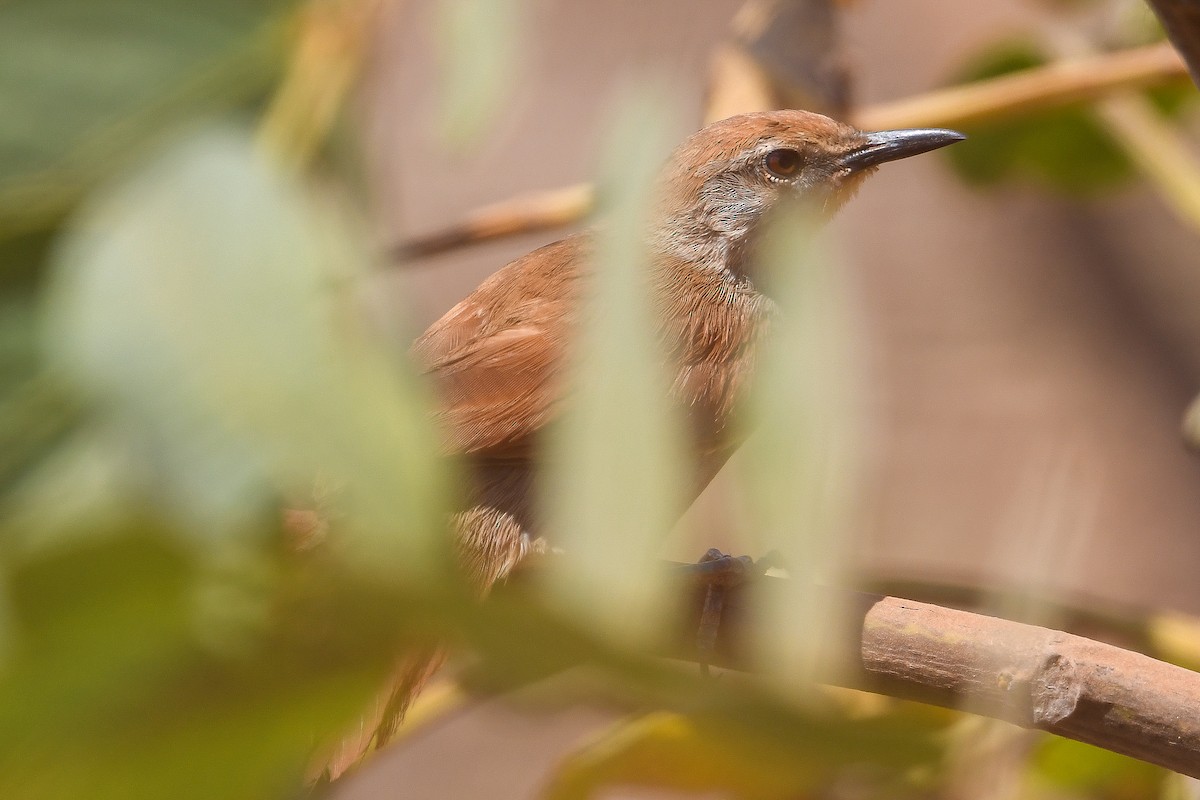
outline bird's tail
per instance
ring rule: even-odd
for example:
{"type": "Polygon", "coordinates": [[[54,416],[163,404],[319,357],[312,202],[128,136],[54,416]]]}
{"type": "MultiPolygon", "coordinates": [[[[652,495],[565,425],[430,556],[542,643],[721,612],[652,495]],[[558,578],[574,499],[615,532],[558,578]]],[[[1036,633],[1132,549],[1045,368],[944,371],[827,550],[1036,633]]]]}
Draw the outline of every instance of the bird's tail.
{"type": "Polygon", "coordinates": [[[406,653],[399,661],[390,679],[371,705],[361,716],[353,729],[347,731],[333,747],[314,760],[311,776],[316,785],[332,782],[364,761],[375,751],[387,745],[397,733],[413,700],[433,674],[439,669],[446,659],[445,650],[430,646],[406,653]]]}

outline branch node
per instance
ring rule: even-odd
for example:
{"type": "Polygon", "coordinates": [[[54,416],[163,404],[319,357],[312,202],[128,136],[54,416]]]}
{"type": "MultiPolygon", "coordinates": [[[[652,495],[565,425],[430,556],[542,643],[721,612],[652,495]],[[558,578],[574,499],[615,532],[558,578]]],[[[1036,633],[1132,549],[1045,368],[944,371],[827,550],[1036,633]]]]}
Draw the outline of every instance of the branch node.
{"type": "Polygon", "coordinates": [[[1056,653],[1050,655],[1042,661],[1032,683],[1032,701],[1033,723],[1038,726],[1059,724],[1075,712],[1083,692],[1083,687],[1075,663],[1068,657],[1056,653]]]}

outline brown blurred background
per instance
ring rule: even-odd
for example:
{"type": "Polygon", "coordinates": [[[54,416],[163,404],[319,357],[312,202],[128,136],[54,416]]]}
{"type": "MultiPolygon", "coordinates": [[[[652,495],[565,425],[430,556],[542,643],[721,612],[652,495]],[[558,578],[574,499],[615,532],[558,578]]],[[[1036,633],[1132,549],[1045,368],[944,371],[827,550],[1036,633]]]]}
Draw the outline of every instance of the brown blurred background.
{"type": "MultiPolygon", "coordinates": [[[[1138,186],[1084,202],[1057,197],[1032,186],[981,191],[965,186],[938,158],[922,158],[882,169],[836,221],[834,233],[864,326],[869,475],[862,492],[854,564],[868,575],[959,581],[981,586],[1034,585],[1052,597],[1200,612],[1200,593],[1193,574],[1200,559],[1200,463],[1180,443],[1180,419],[1200,380],[1200,270],[1195,235],[1174,220],[1150,190],[1138,186]]],[[[438,69],[430,1],[399,3],[378,32],[377,50],[362,97],[382,243],[438,229],[477,207],[527,190],[557,187],[590,179],[608,102],[620,82],[652,68],[676,80],[691,127],[699,126],[710,55],[727,33],[741,0],[611,0],[602,4],[536,0],[526,5],[523,64],[512,100],[482,147],[456,153],[439,144],[434,122],[438,69]]],[[[422,797],[528,797],[553,761],[607,717],[600,710],[576,709],[548,718],[523,716],[494,700],[429,729],[346,785],[342,797],[422,797]]],[[[975,3],[929,0],[848,3],[844,19],[858,105],[910,95],[940,85],[979,46],[1044,23],[1042,5],[1015,0],[975,3]]],[[[462,249],[386,275],[384,305],[403,309],[421,329],[507,260],[563,235],[553,231],[462,249]]]]}

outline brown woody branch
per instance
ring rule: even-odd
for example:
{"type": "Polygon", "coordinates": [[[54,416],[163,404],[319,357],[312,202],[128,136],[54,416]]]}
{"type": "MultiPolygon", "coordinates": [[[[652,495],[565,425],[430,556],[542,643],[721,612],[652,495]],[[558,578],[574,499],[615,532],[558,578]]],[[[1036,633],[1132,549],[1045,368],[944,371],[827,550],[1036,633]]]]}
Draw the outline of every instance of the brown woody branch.
{"type": "Polygon", "coordinates": [[[584,183],[557,189],[525,193],[495,204],[480,208],[470,213],[464,220],[434,233],[414,238],[395,247],[391,255],[402,261],[432,256],[473,243],[564,226],[583,218],[592,209],[593,191],[591,184],[584,183]]]}
{"type": "MultiPolygon", "coordinates": [[[[996,119],[1009,118],[1067,104],[1090,101],[1116,91],[1154,86],[1185,78],[1187,72],[1177,53],[1167,44],[1158,45],[1061,62],[1011,75],[920,95],[916,97],[864,108],[852,120],[863,129],[934,126],[967,126],[996,119]]],[[[585,183],[559,189],[528,193],[473,211],[462,221],[434,233],[409,239],[392,250],[396,259],[407,260],[431,256],[476,242],[564,226],[583,218],[592,208],[592,187],[585,183]]]]}
{"type": "MultiPolygon", "coordinates": [[[[1127,650],[1063,632],[899,598],[848,592],[835,598],[851,613],[853,635],[846,641],[833,643],[839,668],[824,677],[829,683],[986,715],[1097,746],[1200,778],[1200,674],[1127,650]]],[[[782,578],[768,578],[730,591],[725,601],[712,664],[742,670],[752,667],[751,643],[756,635],[755,592],[780,591],[782,578]]],[[[696,632],[703,603],[703,590],[697,590],[690,607],[694,613],[680,627],[671,655],[695,659],[696,632]]]]}

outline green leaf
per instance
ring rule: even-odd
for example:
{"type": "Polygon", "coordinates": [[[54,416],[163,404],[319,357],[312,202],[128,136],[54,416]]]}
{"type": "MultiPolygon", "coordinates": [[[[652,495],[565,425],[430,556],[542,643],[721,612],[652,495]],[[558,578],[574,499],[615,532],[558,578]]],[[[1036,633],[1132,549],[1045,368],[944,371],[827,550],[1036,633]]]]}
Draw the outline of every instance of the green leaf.
{"type": "Polygon", "coordinates": [[[244,631],[242,647],[215,646],[205,595],[212,584],[202,557],[159,520],[128,518],[118,525],[24,559],[11,559],[6,574],[5,633],[12,633],[0,669],[0,796],[27,798],[264,798],[297,791],[316,740],[340,728],[365,701],[390,664],[398,599],[373,596],[350,576],[320,565],[307,577],[293,563],[275,563],[275,569],[256,578],[253,570],[226,568],[226,592],[237,592],[270,612],[244,631]]]}
{"type": "Polygon", "coordinates": [[[172,511],[181,527],[206,538],[240,531],[278,496],[305,497],[319,477],[347,485],[342,499],[347,518],[343,551],[390,579],[425,580],[432,552],[447,547],[440,535],[447,476],[437,461],[427,407],[411,376],[369,337],[350,292],[368,260],[356,243],[363,240],[341,210],[275,170],[246,134],[233,128],[196,134],[91,202],[61,247],[47,310],[47,328],[56,363],[98,402],[112,424],[134,445],[136,480],[161,508],[172,511]]]}
{"type": "Polygon", "coordinates": [[[637,639],[650,633],[664,619],[665,588],[658,562],[663,541],[683,508],[685,448],[683,423],[668,398],[670,384],[653,317],[649,254],[644,245],[653,181],[668,149],[666,93],[644,90],[626,96],[607,144],[600,195],[607,222],[596,234],[582,312],[584,322],[572,346],[572,405],[549,442],[550,462],[543,499],[549,508],[549,528],[566,553],[562,570],[554,572],[555,586],[566,603],[595,621],[612,634],[637,639]]]}
{"type": "Polygon", "coordinates": [[[1158,796],[1168,771],[1134,758],[1068,739],[1052,736],[1042,736],[1032,756],[1030,778],[1033,782],[1049,784],[1056,792],[1104,800],[1126,800],[1158,796]]]}
{"type": "Polygon", "coordinates": [[[816,237],[816,221],[806,214],[807,209],[785,209],[769,222],[763,244],[761,267],[768,293],[779,305],[740,421],[750,433],[735,473],[747,501],[750,540],[760,556],[775,550],[791,578],[761,611],[768,638],[756,643],[763,669],[782,677],[788,687],[803,687],[814,666],[828,659],[817,650],[819,642],[841,640],[836,632],[842,620],[838,609],[825,607],[817,583],[844,583],[845,553],[842,543],[849,541],[853,495],[860,477],[858,458],[857,367],[852,321],[837,259],[816,237]]]}
{"type": "Polygon", "coordinates": [[[0,489],[6,489],[26,475],[57,445],[80,420],[82,411],[76,399],[51,375],[41,374],[0,393],[0,442],[5,443],[0,453],[0,489]]]}
{"type": "MultiPolygon", "coordinates": [[[[1071,194],[1088,194],[1113,188],[1135,177],[1135,168],[1118,144],[1106,131],[1085,104],[1029,114],[1016,119],[965,127],[967,140],[945,151],[944,155],[963,178],[976,185],[991,185],[1005,180],[1026,179],[1071,194]]],[[[1035,46],[1021,42],[1014,42],[993,47],[978,55],[954,77],[953,83],[976,81],[1011,73],[1045,64],[1047,60],[1035,46]]],[[[1187,99],[1196,93],[1189,87],[1159,87],[1148,94],[1165,113],[1176,113],[1187,99]]]]}
{"type": "Polygon", "coordinates": [[[279,14],[295,4],[287,0],[215,0],[201,4],[187,0],[8,0],[0,5],[0,152],[0,235],[50,224],[79,199],[85,189],[138,155],[138,148],[161,137],[168,127],[238,104],[263,91],[279,66],[279,14]]]}

